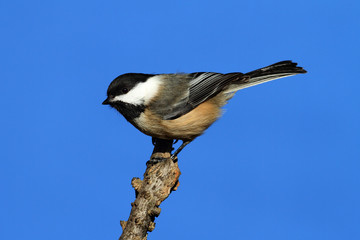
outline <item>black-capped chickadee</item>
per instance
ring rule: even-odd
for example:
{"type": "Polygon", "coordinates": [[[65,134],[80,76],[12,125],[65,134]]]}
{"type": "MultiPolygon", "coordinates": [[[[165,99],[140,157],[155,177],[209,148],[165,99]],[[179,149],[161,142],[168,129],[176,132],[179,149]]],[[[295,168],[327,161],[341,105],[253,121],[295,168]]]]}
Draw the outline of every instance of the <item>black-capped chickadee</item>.
{"type": "Polygon", "coordinates": [[[170,140],[182,140],[183,144],[172,156],[173,159],[186,145],[199,136],[213,123],[221,116],[222,111],[221,109],[233,96],[238,90],[273,80],[306,72],[303,68],[297,66],[297,64],[290,61],[283,61],[245,74],[238,72],[224,74],[212,72],[198,72],[187,74],[156,74],[128,73],[119,76],[112,81],[107,90],[107,98],[102,104],[109,105],[117,110],[133,125],[142,132],[154,138],[170,140]]]}

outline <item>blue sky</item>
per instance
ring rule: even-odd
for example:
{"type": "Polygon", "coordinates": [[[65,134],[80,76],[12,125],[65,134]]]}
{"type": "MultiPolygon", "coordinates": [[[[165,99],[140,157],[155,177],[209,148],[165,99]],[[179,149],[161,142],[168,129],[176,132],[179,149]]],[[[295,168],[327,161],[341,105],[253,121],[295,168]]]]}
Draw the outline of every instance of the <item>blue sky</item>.
{"type": "Polygon", "coordinates": [[[251,240],[274,239],[278,240],[299,239],[360,239],[360,175],[360,96],[359,46],[360,38],[360,3],[354,0],[336,1],[247,1],[67,1],[0,1],[0,62],[1,75],[0,166],[0,239],[117,239],[122,232],[118,221],[127,219],[134,196],[130,183],[132,177],[141,177],[152,150],[150,137],[143,135],[128,123],[115,111],[101,104],[105,97],[107,86],[117,75],[128,72],[161,73],[207,71],[227,72],[240,71],[245,72],[283,60],[294,60],[308,70],[308,74],[279,80],[240,91],[225,108],[225,115],[183,151],[179,158],[181,171],[180,186],[163,204],[161,215],[156,221],[156,230],[149,235],[149,239],[247,239],[251,240]]]}

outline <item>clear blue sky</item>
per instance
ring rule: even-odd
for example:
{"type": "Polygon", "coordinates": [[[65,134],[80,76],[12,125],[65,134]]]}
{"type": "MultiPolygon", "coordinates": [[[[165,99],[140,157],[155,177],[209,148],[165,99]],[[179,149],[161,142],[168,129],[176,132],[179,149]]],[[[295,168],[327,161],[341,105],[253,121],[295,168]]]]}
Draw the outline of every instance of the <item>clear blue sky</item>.
{"type": "Polygon", "coordinates": [[[132,177],[141,177],[152,150],[151,138],[139,132],[112,109],[101,104],[105,97],[107,86],[117,75],[128,72],[161,73],[205,71],[229,72],[236,71],[245,72],[283,60],[294,60],[308,70],[308,74],[279,80],[244,90],[238,93],[226,107],[225,115],[180,154],[180,188],[165,201],[154,232],[149,235],[149,239],[216,239],[279,240],[360,239],[360,126],[360,59],[360,2],[355,0],[335,1],[287,1],[283,0],[267,1],[252,0],[206,1],[20,1],[0,1],[0,69],[1,77],[0,160],[0,239],[55,239],[117,239],[122,232],[118,221],[127,219],[134,196],[130,183],[132,177]]]}

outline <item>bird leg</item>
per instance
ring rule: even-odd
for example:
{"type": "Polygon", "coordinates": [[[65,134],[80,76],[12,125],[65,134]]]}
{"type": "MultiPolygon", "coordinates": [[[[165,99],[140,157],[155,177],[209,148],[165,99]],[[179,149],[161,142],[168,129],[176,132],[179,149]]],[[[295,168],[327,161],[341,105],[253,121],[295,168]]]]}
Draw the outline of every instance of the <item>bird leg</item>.
{"type": "Polygon", "coordinates": [[[167,140],[155,138],[153,136],[152,140],[153,146],[154,144],[154,149],[150,159],[147,163],[147,164],[152,163],[150,164],[155,164],[159,162],[161,162],[169,158],[173,149],[172,144],[173,146],[173,140],[167,140]]]}
{"type": "Polygon", "coordinates": [[[173,161],[182,150],[185,146],[189,144],[191,141],[183,141],[182,145],[171,155],[171,158],[173,161]]]}

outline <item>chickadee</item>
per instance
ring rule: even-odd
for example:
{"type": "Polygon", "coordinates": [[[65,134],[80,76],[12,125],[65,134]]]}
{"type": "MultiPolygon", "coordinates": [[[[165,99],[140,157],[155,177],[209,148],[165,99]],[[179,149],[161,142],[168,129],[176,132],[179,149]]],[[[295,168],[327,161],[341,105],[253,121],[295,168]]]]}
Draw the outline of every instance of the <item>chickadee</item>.
{"type": "Polygon", "coordinates": [[[175,140],[182,140],[183,144],[175,152],[172,156],[173,160],[186,145],[199,136],[219,118],[222,112],[221,108],[231,99],[238,90],[273,80],[306,72],[303,68],[297,66],[297,64],[290,61],[283,61],[245,74],[238,72],[224,74],[212,72],[198,72],[187,74],[153,74],[129,73],[121,75],[114,79],[109,86],[107,92],[107,98],[102,104],[109,105],[117,110],[134,126],[143,133],[158,139],[175,140]]]}

